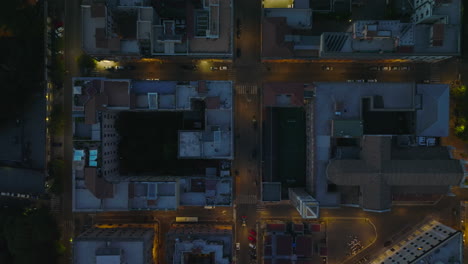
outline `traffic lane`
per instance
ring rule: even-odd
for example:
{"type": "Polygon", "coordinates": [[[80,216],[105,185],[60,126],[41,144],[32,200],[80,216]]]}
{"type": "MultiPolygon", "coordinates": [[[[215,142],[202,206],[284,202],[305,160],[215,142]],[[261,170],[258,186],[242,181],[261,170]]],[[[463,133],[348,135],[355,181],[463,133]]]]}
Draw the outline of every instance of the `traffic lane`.
{"type": "Polygon", "coordinates": [[[309,62],[307,63],[264,63],[262,70],[263,77],[268,81],[283,81],[289,79],[304,81],[337,81],[378,79],[378,81],[414,81],[426,79],[430,77],[429,66],[420,64],[396,64],[393,66],[401,67],[405,66],[411,68],[408,70],[397,70],[393,71],[373,70],[368,70],[372,67],[381,67],[381,65],[367,64],[363,63],[359,64],[329,63],[309,62]]]}
{"type": "Polygon", "coordinates": [[[132,70],[106,71],[99,71],[104,76],[110,78],[125,78],[129,79],[152,80],[159,80],[182,81],[205,80],[227,80],[231,79],[232,73],[232,68],[225,70],[198,70],[194,71],[179,69],[176,67],[173,68],[163,69],[146,68],[144,71],[132,70]]]}
{"type": "Polygon", "coordinates": [[[93,216],[94,223],[106,223],[110,222],[123,223],[129,223],[133,222],[144,223],[159,221],[161,220],[174,222],[177,216],[183,217],[198,216],[200,221],[231,221],[233,212],[231,207],[221,207],[219,206],[212,209],[206,209],[203,207],[196,207],[188,206],[179,208],[177,211],[137,211],[121,212],[102,212],[93,216]]]}
{"type": "Polygon", "coordinates": [[[258,63],[260,60],[260,50],[261,36],[260,32],[261,8],[261,1],[236,1],[235,8],[235,25],[236,49],[233,53],[236,63],[239,61],[241,62],[258,63]],[[238,18],[241,25],[240,28],[240,38],[237,39],[237,22],[238,18]],[[237,49],[241,49],[241,57],[237,56],[237,49]]]}
{"type": "Polygon", "coordinates": [[[240,250],[237,255],[238,261],[237,263],[249,263],[250,259],[250,248],[249,243],[251,242],[248,238],[250,229],[255,229],[256,223],[256,205],[248,204],[242,204],[237,206],[238,211],[238,215],[236,223],[236,238],[240,245],[240,250]],[[246,226],[242,226],[242,216],[246,216],[246,226]]]}

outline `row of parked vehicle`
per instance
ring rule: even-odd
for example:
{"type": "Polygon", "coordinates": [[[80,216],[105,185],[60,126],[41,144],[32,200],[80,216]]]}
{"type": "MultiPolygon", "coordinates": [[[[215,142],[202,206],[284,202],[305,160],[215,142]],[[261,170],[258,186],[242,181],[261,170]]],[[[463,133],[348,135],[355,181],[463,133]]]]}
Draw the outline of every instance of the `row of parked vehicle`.
{"type": "Polygon", "coordinates": [[[135,66],[131,65],[127,65],[125,66],[109,66],[105,67],[105,70],[110,71],[115,71],[130,70],[134,70],[135,68],[135,66]]]}
{"type": "Polygon", "coordinates": [[[366,79],[361,79],[359,80],[347,80],[347,82],[355,82],[362,83],[366,82],[370,83],[374,83],[378,82],[377,79],[372,79],[364,80],[366,79]]]}
{"type": "Polygon", "coordinates": [[[11,197],[22,198],[28,199],[30,198],[34,199],[38,199],[38,196],[36,195],[25,194],[15,193],[5,192],[1,192],[0,195],[3,196],[11,197]]]}
{"type": "Polygon", "coordinates": [[[406,71],[411,70],[411,67],[409,66],[372,66],[368,68],[370,69],[368,70],[373,71],[406,71]]]}

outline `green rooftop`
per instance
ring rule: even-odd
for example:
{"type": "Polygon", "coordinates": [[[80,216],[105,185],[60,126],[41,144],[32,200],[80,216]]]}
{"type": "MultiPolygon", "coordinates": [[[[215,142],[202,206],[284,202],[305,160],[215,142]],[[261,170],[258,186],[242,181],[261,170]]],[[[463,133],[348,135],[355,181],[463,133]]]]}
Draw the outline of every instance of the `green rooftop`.
{"type": "Polygon", "coordinates": [[[332,124],[333,134],[334,137],[361,137],[363,134],[363,127],[362,120],[332,120],[332,124]]]}

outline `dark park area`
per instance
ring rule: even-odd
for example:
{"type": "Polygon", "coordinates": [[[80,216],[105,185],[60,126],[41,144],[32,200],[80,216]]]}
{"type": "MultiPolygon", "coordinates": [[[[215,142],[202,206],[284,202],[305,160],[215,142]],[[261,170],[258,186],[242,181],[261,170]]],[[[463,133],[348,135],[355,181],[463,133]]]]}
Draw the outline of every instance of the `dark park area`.
{"type": "Polygon", "coordinates": [[[39,93],[42,95],[44,74],[44,40],[43,27],[42,0],[35,5],[24,4],[24,1],[16,0],[5,1],[0,9],[0,49],[3,51],[0,57],[0,78],[2,85],[2,96],[0,96],[0,127],[2,127],[10,120],[17,119],[25,111],[35,98],[33,97],[39,93]]]}
{"type": "Polygon", "coordinates": [[[0,211],[0,263],[16,264],[45,263],[50,264],[57,263],[58,258],[65,250],[64,246],[59,243],[59,232],[57,224],[50,213],[48,207],[36,208],[31,205],[26,207],[24,206],[10,206],[7,208],[3,207],[0,211]]]}

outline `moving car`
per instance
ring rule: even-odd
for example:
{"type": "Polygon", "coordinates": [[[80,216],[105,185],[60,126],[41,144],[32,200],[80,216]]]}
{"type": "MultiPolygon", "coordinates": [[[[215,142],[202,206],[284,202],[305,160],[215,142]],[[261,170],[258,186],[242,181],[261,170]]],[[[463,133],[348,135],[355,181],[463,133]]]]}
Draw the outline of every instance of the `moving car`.
{"type": "Polygon", "coordinates": [[[238,241],[236,244],[236,250],[240,250],[240,244],[238,241]]]}
{"type": "Polygon", "coordinates": [[[257,234],[255,230],[254,229],[250,229],[249,232],[252,236],[256,236],[257,234]]]}
{"type": "Polygon", "coordinates": [[[245,227],[246,225],[246,219],[247,217],[246,216],[242,216],[241,218],[242,222],[242,226],[245,227]]]}
{"type": "Polygon", "coordinates": [[[252,243],[256,243],[256,239],[254,237],[250,236],[248,236],[248,240],[252,242],[252,243]]]}
{"type": "Polygon", "coordinates": [[[249,243],[249,247],[252,249],[256,249],[256,245],[255,245],[251,243],[249,243]]]}

